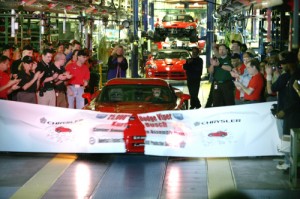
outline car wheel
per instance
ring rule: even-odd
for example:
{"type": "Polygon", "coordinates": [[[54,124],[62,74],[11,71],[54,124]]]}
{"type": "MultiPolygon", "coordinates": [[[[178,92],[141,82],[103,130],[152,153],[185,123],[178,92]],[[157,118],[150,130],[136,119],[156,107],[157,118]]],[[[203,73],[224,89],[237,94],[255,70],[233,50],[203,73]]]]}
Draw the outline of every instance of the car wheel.
{"type": "Polygon", "coordinates": [[[155,42],[159,42],[160,37],[159,36],[156,31],[155,33],[154,31],[153,41],[155,42]]]}
{"type": "Polygon", "coordinates": [[[161,35],[155,31],[154,33],[153,40],[155,42],[165,41],[164,40],[162,36],[161,38],[161,35]]]}

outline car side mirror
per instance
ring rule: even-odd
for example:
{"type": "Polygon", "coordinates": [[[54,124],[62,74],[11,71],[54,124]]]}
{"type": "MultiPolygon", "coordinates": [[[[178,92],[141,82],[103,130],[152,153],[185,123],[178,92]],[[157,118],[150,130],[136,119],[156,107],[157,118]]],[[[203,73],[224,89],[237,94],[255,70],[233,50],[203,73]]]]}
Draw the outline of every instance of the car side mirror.
{"type": "Polygon", "coordinates": [[[190,99],[190,95],[186,94],[182,94],[181,96],[181,100],[184,101],[186,101],[190,99]]]}
{"type": "Polygon", "coordinates": [[[89,104],[91,101],[91,94],[89,93],[83,93],[82,96],[85,100],[86,98],[89,104]]]}

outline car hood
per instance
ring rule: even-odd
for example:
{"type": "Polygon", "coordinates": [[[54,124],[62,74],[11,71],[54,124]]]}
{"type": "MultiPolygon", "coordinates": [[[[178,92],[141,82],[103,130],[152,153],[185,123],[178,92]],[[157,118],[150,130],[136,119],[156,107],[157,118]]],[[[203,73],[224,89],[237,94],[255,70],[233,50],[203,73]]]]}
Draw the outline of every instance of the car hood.
{"type": "Polygon", "coordinates": [[[144,102],[138,103],[140,102],[131,103],[127,103],[123,102],[121,103],[100,103],[96,104],[95,109],[97,111],[105,112],[124,113],[130,113],[135,114],[151,112],[166,110],[174,110],[176,106],[176,104],[175,103],[161,104],[153,104],[149,102],[144,102]]]}
{"type": "Polygon", "coordinates": [[[163,60],[154,60],[154,62],[156,65],[158,70],[161,69],[165,70],[166,66],[167,68],[168,66],[169,70],[182,70],[182,67],[185,62],[186,64],[186,60],[174,59],[165,59],[163,60]]]}
{"type": "Polygon", "coordinates": [[[185,22],[179,22],[173,21],[175,22],[163,22],[162,24],[164,28],[186,28],[190,26],[196,27],[197,25],[196,23],[192,22],[193,23],[185,22]]]}

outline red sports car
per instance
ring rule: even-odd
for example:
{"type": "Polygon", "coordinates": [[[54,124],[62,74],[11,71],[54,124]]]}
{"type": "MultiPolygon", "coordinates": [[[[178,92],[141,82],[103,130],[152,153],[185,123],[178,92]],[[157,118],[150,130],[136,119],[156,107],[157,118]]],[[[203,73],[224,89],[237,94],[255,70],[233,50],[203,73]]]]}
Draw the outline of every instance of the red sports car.
{"type": "Polygon", "coordinates": [[[186,50],[180,49],[163,49],[165,50],[160,50],[152,57],[150,57],[145,66],[145,74],[146,78],[160,78],[168,80],[186,80],[186,73],[184,69],[183,68],[183,64],[185,64],[187,59],[191,57],[190,53],[186,50]]]}
{"type": "Polygon", "coordinates": [[[84,94],[84,97],[88,99],[89,103],[83,108],[86,109],[104,112],[123,113],[132,113],[132,117],[130,119],[127,127],[124,132],[124,137],[127,153],[144,153],[144,142],[146,133],[143,125],[138,118],[137,114],[157,111],[170,110],[183,110],[188,108],[188,101],[191,97],[188,95],[183,93],[178,89],[174,88],[165,81],[161,79],[129,78],[118,78],[108,81],[104,87],[96,93],[92,99],[90,94],[84,94]]]}
{"type": "Polygon", "coordinates": [[[165,41],[166,37],[187,38],[192,42],[197,42],[199,38],[198,39],[197,30],[197,22],[195,21],[194,20],[192,16],[185,14],[168,14],[163,17],[162,21],[158,21],[154,24],[155,28],[153,39],[155,42],[160,41],[165,41]]]}
{"type": "Polygon", "coordinates": [[[56,132],[61,133],[72,132],[72,130],[68,128],[66,128],[62,126],[58,127],[55,129],[56,132]]]}
{"type": "Polygon", "coordinates": [[[216,131],[218,132],[210,133],[207,135],[210,137],[224,137],[228,135],[228,133],[223,131],[216,131]]]}

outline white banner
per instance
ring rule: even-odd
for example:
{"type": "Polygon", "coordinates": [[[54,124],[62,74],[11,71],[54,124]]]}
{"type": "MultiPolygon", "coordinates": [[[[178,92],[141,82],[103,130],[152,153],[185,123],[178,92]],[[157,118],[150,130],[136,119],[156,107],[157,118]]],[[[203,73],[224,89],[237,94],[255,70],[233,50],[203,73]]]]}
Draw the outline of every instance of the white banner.
{"type": "Polygon", "coordinates": [[[281,155],[277,149],[280,145],[280,140],[276,124],[276,120],[271,114],[270,109],[273,102],[268,103],[260,103],[245,105],[240,105],[184,111],[174,111],[156,112],[144,114],[139,114],[139,118],[144,125],[146,130],[145,153],[149,155],[168,156],[195,157],[228,157],[251,156],[266,156],[281,155]]]}
{"type": "MultiPolygon", "coordinates": [[[[145,144],[145,154],[163,156],[202,157],[228,157],[251,156],[266,156],[281,155],[278,151],[281,142],[279,137],[275,118],[270,114],[271,103],[262,103],[183,111],[165,111],[142,114],[137,115],[144,125],[147,134],[145,144]]],[[[15,102],[0,100],[0,151],[25,152],[82,153],[126,153],[123,132],[127,125],[130,114],[94,112],[94,111],[70,109],[15,102]]]]}
{"type": "Polygon", "coordinates": [[[0,151],[23,152],[28,152],[81,153],[123,153],[126,151],[123,136],[123,132],[126,127],[131,114],[105,113],[85,110],[81,110],[53,107],[33,104],[0,100],[0,151]]]}

